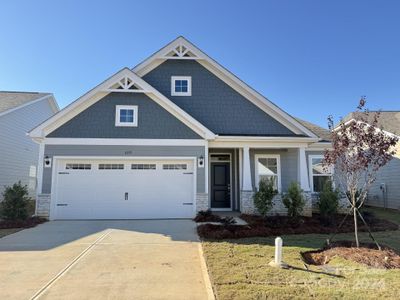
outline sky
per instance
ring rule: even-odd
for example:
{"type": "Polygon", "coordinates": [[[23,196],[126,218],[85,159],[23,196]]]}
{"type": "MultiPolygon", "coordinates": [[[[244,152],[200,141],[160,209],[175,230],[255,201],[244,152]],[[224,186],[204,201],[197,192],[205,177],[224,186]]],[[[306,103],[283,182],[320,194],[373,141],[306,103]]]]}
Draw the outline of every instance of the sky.
{"type": "Polygon", "coordinates": [[[99,0],[61,1],[34,1],[2,0],[0,6],[0,90],[35,91],[54,93],[61,109],[122,68],[134,66],[181,34],[233,73],[287,112],[292,115],[326,127],[328,115],[333,115],[337,120],[356,108],[361,96],[366,96],[368,108],[372,110],[400,110],[400,1],[337,0],[333,1],[311,0],[295,0],[257,1],[253,0],[151,1],[103,1],[99,0]]]}

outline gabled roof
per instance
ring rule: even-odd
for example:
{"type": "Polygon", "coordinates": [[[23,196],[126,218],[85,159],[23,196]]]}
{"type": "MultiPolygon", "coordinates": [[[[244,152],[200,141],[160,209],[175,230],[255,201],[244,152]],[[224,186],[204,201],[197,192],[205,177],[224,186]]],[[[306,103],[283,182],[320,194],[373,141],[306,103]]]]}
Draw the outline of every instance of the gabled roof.
{"type": "Polygon", "coordinates": [[[180,36],[139,64],[132,69],[135,73],[142,77],[161,64],[165,61],[171,59],[182,59],[195,60],[212,73],[222,80],[236,91],[279,122],[298,135],[304,135],[310,137],[317,137],[314,133],[287,113],[281,109],[265,97],[253,89],[202,51],[197,47],[182,36],[180,36]]]}
{"type": "Polygon", "coordinates": [[[49,133],[53,131],[108,94],[112,92],[137,93],[143,93],[161,106],[185,124],[195,132],[206,139],[213,138],[214,134],[167,98],[159,92],[128,68],[124,68],[85,94],[53,116],[28,133],[33,138],[40,139],[46,137],[49,133]]]}
{"type": "Polygon", "coordinates": [[[319,142],[329,142],[332,140],[331,137],[331,133],[329,130],[312,123],[301,119],[300,118],[296,118],[296,120],[311,131],[317,136],[321,139],[320,140],[319,142]]]}
{"type": "MultiPolygon", "coordinates": [[[[379,120],[378,125],[382,129],[393,134],[400,136],[400,111],[381,111],[379,120]]],[[[344,118],[343,117],[343,122],[345,122],[355,119],[353,120],[358,120],[361,114],[360,112],[353,112],[349,114],[344,118]]],[[[377,112],[378,111],[370,111],[369,114],[369,120],[372,124],[372,121],[377,112]]]]}
{"type": "MultiPolygon", "coordinates": [[[[0,115],[4,114],[8,112],[33,103],[33,102],[43,100],[44,98],[48,98],[53,95],[49,93],[29,92],[9,91],[0,91],[0,115]]],[[[58,106],[57,109],[58,111],[58,106]]]]}

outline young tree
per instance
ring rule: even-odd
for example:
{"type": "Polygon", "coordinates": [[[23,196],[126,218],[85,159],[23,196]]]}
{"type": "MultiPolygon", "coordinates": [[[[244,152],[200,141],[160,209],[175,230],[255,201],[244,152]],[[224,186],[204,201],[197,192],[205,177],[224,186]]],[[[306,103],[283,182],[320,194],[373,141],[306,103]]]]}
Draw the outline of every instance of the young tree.
{"type": "Polygon", "coordinates": [[[351,209],[354,218],[355,236],[356,245],[359,247],[358,230],[357,218],[360,217],[362,221],[366,224],[359,210],[363,205],[367,197],[368,190],[376,178],[377,171],[391,160],[395,152],[394,148],[399,139],[395,136],[384,132],[379,125],[380,112],[370,113],[365,107],[366,102],[365,97],[362,97],[355,113],[355,118],[346,122],[342,120],[338,126],[334,129],[332,116],[328,117],[329,127],[332,133],[332,149],[325,152],[324,159],[325,166],[334,165],[335,169],[335,178],[338,182],[340,187],[345,193],[351,205],[351,209]]]}

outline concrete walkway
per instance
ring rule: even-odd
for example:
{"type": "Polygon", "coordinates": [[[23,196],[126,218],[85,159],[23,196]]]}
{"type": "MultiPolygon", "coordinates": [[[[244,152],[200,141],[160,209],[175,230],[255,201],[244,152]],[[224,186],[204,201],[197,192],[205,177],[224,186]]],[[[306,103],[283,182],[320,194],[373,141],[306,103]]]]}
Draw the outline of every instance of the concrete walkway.
{"type": "Polygon", "coordinates": [[[24,230],[0,239],[0,290],[2,299],[209,299],[213,297],[201,251],[201,247],[195,229],[196,225],[190,220],[140,220],[114,221],[57,221],[45,223],[33,228],[24,230]]]}

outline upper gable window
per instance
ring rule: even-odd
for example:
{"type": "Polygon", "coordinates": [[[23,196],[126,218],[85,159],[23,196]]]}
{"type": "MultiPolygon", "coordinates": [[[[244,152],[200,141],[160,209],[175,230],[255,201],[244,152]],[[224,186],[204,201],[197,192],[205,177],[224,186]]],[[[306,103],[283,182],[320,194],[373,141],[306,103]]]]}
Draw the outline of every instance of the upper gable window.
{"type": "Polygon", "coordinates": [[[138,126],[138,108],[137,106],[127,105],[117,105],[116,108],[116,113],[115,126],[136,127],[138,126]]]}
{"type": "Polygon", "coordinates": [[[174,96],[191,96],[191,77],[189,76],[172,76],[171,79],[171,95],[174,96]]]}

